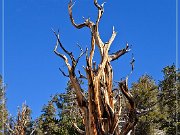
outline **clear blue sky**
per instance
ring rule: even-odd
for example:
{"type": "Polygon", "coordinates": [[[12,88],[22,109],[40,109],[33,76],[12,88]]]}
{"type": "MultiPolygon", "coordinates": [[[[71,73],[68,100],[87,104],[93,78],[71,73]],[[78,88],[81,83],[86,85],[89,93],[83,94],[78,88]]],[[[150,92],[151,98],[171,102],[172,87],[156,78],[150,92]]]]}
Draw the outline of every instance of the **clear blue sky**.
{"type": "MultiPolygon", "coordinates": [[[[77,43],[83,46],[83,48],[90,46],[90,31],[86,28],[79,30],[76,29],[71,25],[67,8],[68,0],[5,0],[5,81],[7,85],[7,103],[10,113],[14,115],[16,114],[17,106],[19,106],[25,101],[30,106],[33,111],[33,119],[40,115],[42,107],[49,99],[52,94],[64,92],[66,85],[68,79],[61,75],[58,69],[60,67],[66,71],[66,68],[62,60],[55,55],[53,51],[56,40],[50,28],[59,29],[61,34],[61,41],[68,50],[74,50],[76,57],[79,53],[76,44],[77,43]]],[[[131,53],[133,52],[136,60],[135,65],[135,69],[132,76],[130,78],[130,83],[135,81],[142,75],[146,73],[152,75],[156,81],[160,80],[163,77],[161,72],[162,68],[175,62],[175,28],[175,0],[112,0],[114,1],[106,0],[106,1],[104,14],[100,24],[100,31],[103,41],[107,41],[111,35],[112,30],[112,26],[115,26],[115,30],[119,32],[110,50],[112,52],[125,46],[126,42],[133,45],[132,52],[124,56],[117,61],[112,63],[115,73],[114,77],[117,81],[128,74],[130,70],[131,53]]],[[[82,16],[91,18],[91,20],[95,20],[97,11],[93,4],[93,0],[77,0],[73,10],[76,22],[83,22],[82,16]]],[[[80,61],[78,69],[82,69],[83,62],[84,58],[80,61]]],[[[104,1],[100,0],[98,1],[101,3],[104,1]]]]}

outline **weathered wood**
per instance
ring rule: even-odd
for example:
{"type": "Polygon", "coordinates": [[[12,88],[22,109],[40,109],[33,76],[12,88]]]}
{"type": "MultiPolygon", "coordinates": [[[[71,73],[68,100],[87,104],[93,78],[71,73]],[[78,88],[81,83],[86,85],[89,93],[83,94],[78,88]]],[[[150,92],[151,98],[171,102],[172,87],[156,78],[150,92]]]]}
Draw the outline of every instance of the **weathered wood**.
{"type": "MultiPolygon", "coordinates": [[[[112,35],[109,40],[109,41],[104,43],[101,39],[99,32],[99,23],[101,19],[104,12],[104,3],[100,5],[97,0],[94,0],[94,4],[98,11],[97,18],[95,23],[87,19],[82,24],[76,24],[73,18],[72,9],[74,5],[72,0],[69,1],[68,8],[70,19],[72,24],[75,28],[80,29],[84,27],[88,27],[91,32],[91,45],[89,57],[86,51],[86,67],[84,67],[86,72],[86,76],[82,75],[80,71],[78,71],[80,78],[87,79],[88,83],[88,95],[87,100],[82,91],[82,89],[76,76],[75,69],[77,65],[80,58],[85,52],[80,47],[81,53],[77,59],[75,59],[73,53],[66,50],[60,41],[59,35],[54,32],[57,39],[57,42],[54,51],[56,55],[63,59],[68,69],[69,74],[67,75],[61,70],[62,73],[67,77],[69,77],[73,87],[75,89],[78,105],[82,111],[84,124],[85,128],[85,132],[81,130],[76,126],[77,130],[82,134],[91,135],[123,135],[127,134],[131,130],[132,130],[136,123],[137,122],[135,106],[133,98],[128,91],[127,80],[123,81],[119,83],[119,87],[122,93],[127,99],[130,105],[129,116],[129,120],[120,134],[120,131],[118,126],[119,122],[119,117],[121,114],[121,105],[119,104],[117,109],[115,109],[115,105],[112,88],[113,86],[113,70],[111,64],[112,61],[116,60],[120,57],[126,53],[130,51],[128,43],[125,48],[116,52],[112,54],[109,54],[109,49],[115,38],[117,33],[115,31],[113,26],[112,35]],[[100,53],[101,59],[100,63],[97,66],[93,59],[96,45],[100,53]],[[64,53],[69,56],[71,61],[71,66],[67,58],[64,54],[59,53],[57,50],[59,44],[64,53]]],[[[120,103],[120,95],[117,100],[120,103]]]]}

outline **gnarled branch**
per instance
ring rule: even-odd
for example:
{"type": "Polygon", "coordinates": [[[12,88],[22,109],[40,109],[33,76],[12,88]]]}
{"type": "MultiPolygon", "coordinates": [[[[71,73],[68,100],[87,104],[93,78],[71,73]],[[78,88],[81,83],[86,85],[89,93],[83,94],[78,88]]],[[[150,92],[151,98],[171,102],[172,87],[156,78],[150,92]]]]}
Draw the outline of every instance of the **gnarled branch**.
{"type": "Polygon", "coordinates": [[[127,79],[119,83],[120,90],[121,90],[123,94],[127,99],[130,105],[128,117],[129,117],[128,121],[125,125],[123,129],[121,134],[124,135],[126,135],[129,131],[133,129],[133,128],[136,124],[138,120],[135,107],[135,103],[133,98],[131,94],[129,93],[127,83],[128,78],[125,78],[127,79]]]}
{"type": "Polygon", "coordinates": [[[86,54],[86,53],[88,49],[86,47],[86,51],[83,51],[82,47],[78,44],[77,44],[80,49],[81,52],[79,56],[76,60],[76,63],[78,63],[81,57],[85,54],[86,54]]]}
{"type": "Polygon", "coordinates": [[[80,70],[78,70],[79,76],[80,74],[79,78],[83,79],[87,79],[87,77],[86,77],[82,74],[81,74],[80,70]]]}
{"type": "Polygon", "coordinates": [[[113,25],[112,37],[111,35],[111,37],[107,43],[105,44],[110,44],[111,45],[114,40],[116,36],[117,32],[115,32],[114,27],[113,25]]]}
{"type": "Polygon", "coordinates": [[[58,56],[63,59],[69,70],[71,68],[67,58],[66,56],[62,54],[57,51],[58,43],[58,41],[54,49],[54,53],[58,56]]]}
{"type": "Polygon", "coordinates": [[[72,83],[74,88],[77,95],[77,99],[78,103],[82,110],[84,110],[87,106],[87,101],[85,97],[82,92],[82,89],[77,78],[75,74],[75,69],[80,58],[84,53],[84,52],[81,53],[77,60],[76,61],[72,53],[72,52],[67,51],[63,46],[60,40],[59,35],[60,34],[56,34],[55,30],[54,32],[55,36],[56,36],[57,40],[54,51],[56,55],[57,55],[64,60],[65,63],[68,69],[69,73],[69,75],[66,75],[60,68],[60,70],[63,74],[64,75],[70,78],[71,82],[72,83]],[[72,65],[69,64],[68,59],[65,55],[60,53],[57,50],[59,44],[61,48],[71,59],[72,63],[72,65]]]}
{"type": "Polygon", "coordinates": [[[126,53],[130,51],[130,49],[128,43],[127,43],[125,48],[121,50],[119,50],[116,52],[110,55],[109,54],[110,61],[113,61],[117,59],[126,53]]]}
{"type": "Polygon", "coordinates": [[[69,75],[65,74],[65,73],[60,67],[59,69],[60,71],[64,76],[69,78],[69,75]]]}
{"type": "Polygon", "coordinates": [[[73,18],[72,11],[72,9],[74,5],[72,1],[73,0],[70,0],[69,4],[68,5],[68,9],[70,18],[72,25],[78,29],[80,29],[84,27],[88,27],[90,28],[95,24],[89,20],[91,19],[86,19],[84,23],[78,24],[76,24],[73,18]]]}
{"type": "Polygon", "coordinates": [[[76,123],[73,123],[74,128],[78,131],[78,133],[82,134],[80,135],[85,135],[85,131],[84,131],[78,127],[76,123]]]}
{"type": "Polygon", "coordinates": [[[98,17],[96,21],[96,24],[97,26],[104,12],[104,6],[105,2],[101,5],[98,4],[97,0],[94,0],[94,4],[98,9],[98,17]]]}

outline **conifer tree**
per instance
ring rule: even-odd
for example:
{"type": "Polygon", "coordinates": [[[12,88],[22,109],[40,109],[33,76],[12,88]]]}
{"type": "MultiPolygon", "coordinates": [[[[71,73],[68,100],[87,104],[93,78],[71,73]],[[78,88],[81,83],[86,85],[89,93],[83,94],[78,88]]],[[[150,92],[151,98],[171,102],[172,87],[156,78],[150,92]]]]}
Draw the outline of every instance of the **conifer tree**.
{"type": "Polygon", "coordinates": [[[161,126],[161,129],[165,130],[167,135],[173,135],[180,134],[180,73],[178,69],[176,69],[175,65],[171,65],[173,66],[168,66],[163,69],[162,71],[164,75],[164,77],[162,81],[161,80],[159,84],[160,90],[160,95],[161,101],[159,104],[160,110],[164,117],[162,118],[160,122],[161,126]]]}
{"type": "Polygon", "coordinates": [[[137,108],[139,120],[135,129],[135,134],[140,135],[154,135],[156,131],[155,129],[159,129],[158,128],[157,120],[158,121],[160,117],[160,115],[158,107],[158,87],[155,83],[155,82],[151,77],[147,75],[143,75],[138,81],[137,83],[133,83],[132,88],[132,93],[134,97],[136,106],[137,108]]]}
{"type": "Polygon", "coordinates": [[[36,130],[36,134],[39,135],[56,135],[61,134],[60,129],[59,121],[60,120],[56,119],[56,110],[54,105],[52,101],[49,101],[47,105],[44,105],[44,106],[42,110],[43,114],[41,115],[37,121],[38,124],[36,130]]]}
{"type": "Polygon", "coordinates": [[[71,83],[69,82],[68,81],[67,86],[65,93],[57,94],[51,98],[47,105],[44,106],[42,111],[43,113],[38,119],[38,125],[36,130],[36,134],[39,135],[49,134],[68,135],[78,135],[78,132],[76,131],[76,127],[79,126],[83,128],[82,126],[82,122],[80,112],[76,102],[74,99],[76,98],[74,89],[72,87],[71,83]],[[73,123],[77,123],[75,125],[71,124],[73,123]]]}

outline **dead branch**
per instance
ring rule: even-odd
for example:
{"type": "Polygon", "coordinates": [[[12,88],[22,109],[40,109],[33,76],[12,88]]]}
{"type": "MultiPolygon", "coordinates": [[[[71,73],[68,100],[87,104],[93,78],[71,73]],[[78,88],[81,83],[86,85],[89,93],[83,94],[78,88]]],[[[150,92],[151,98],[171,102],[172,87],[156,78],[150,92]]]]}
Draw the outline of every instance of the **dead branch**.
{"type": "Polygon", "coordinates": [[[6,122],[5,125],[10,132],[13,133],[14,133],[13,129],[10,127],[9,123],[7,124],[6,122]]]}
{"type": "Polygon", "coordinates": [[[132,56],[132,61],[130,63],[132,68],[131,69],[131,74],[133,72],[134,68],[134,63],[135,61],[133,53],[132,56]]]}
{"type": "Polygon", "coordinates": [[[81,53],[77,60],[76,61],[72,53],[72,52],[67,51],[63,46],[60,40],[59,35],[60,34],[58,34],[54,31],[53,31],[57,39],[57,40],[54,51],[56,55],[57,55],[64,60],[65,63],[68,69],[69,73],[69,75],[66,75],[61,69],[60,71],[64,74],[62,75],[68,76],[69,76],[69,77],[77,95],[77,99],[78,103],[82,110],[83,111],[85,111],[85,109],[87,106],[87,102],[85,97],[82,92],[82,89],[77,78],[75,74],[75,69],[80,58],[84,53],[81,53]],[[60,46],[60,47],[64,53],[65,53],[70,57],[72,64],[72,65],[69,64],[68,59],[65,55],[60,53],[57,50],[59,44],[60,46]]]}
{"type": "Polygon", "coordinates": [[[36,130],[36,128],[35,128],[31,131],[30,135],[34,135],[33,134],[36,130]]]}
{"type": "Polygon", "coordinates": [[[80,70],[78,70],[79,76],[80,74],[79,78],[83,79],[87,79],[87,77],[86,77],[82,74],[81,74],[80,70]]]}
{"type": "Polygon", "coordinates": [[[97,0],[94,0],[94,4],[98,9],[98,17],[96,21],[96,24],[97,26],[104,12],[104,6],[105,2],[101,5],[98,4],[97,0]]]}
{"type": "Polygon", "coordinates": [[[135,103],[133,98],[131,94],[128,92],[128,88],[127,83],[128,78],[125,78],[127,79],[119,83],[119,87],[123,94],[127,99],[130,105],[128,117],[128,121],[125,125],[123,129],[121,134],[124,135],[126,135],[129,131],[133,129],[133,128],[136,124],[138,120],[136,111],[135,107],[135,103]]]}
{"type": "Polygon", "coordinates": [[[79,56],[76,60],[76,63],[78,63],[81,57],[85,54],[86,54],[86,53],[88,49],[86,47],[86,51],[83,51],[83,50],[79,44],[77,44],[80,49],[81,52],[79,56]]]}
{"type": "Polygon", "coordinates": [[[84,23],[80,24],[76,24],[73,18],[72,11],[72,9],[74,5],[72,1],[73,0],[70,0],[69,4],[68,5],[68,9],[70,18],[72,25],[78,29],[80,29],[86,26],[86,27],[93,28],[91,27],[95,24],[89,20],[91,19],[86,19],[84,23]]]}
{"type": "Polygon", "coordinates": [[[105,44],[110,44],[111,45],[115,38],[117,34],[117,32],[115,32],[114,27],[113,25],[112,37],[111,35],[111,37],[107,43],[105,44]]]}
{"type": "MultiPolygon", "coordinates": [[[[57,46],[60,45],[61,49],[70,57],[72,61],[75,61],[74,57],[72,53],[72,52],[67,51],[63,46],[60,40],[59,30],[58,33],[58,34],[52,29],[57,39],[57,41],[56,46],[57,46]]],[[[57,48],[58,47],[56,47],[56,48],[57,48]]],[[[57,52],[57,49],[56,50],[57,52]]]]}
{"type": "Polygon", "coordinates": [[[120,57],[126,53],[130,51],[129,45],[127,43],[126,46],[124,49],[120,50],[119,50],[116,52],[110,55],[109,54],[110,61],[112,61],[116,60],[120,57]]]}
{"type": "Polygon", "coordinates": [[[65,74],[65,72],[60,68],[59,67],[60,72],[66,77],[69,77],[69,75],[65,74]]]}
{"type": "Polygon", "coordinates": [[[78,133],[82,134],[80,135],[85,135],[85,131],[84,131],[78,127],[76,123],[73,123],[74,128],[78,131],[78,133]]]}
{"type": "MultiPolygon", "coordinates": [[[[54,52],[57,56],[59,56],[60,58],[62,58],[67,66],[68,68],[70,70],[71,67],[70,67],[70,65],[66,56],[60,53],[57,50],[59,43],[61,43],[59,39],[59,35],[56,34],[56,32],[53,33],[56,35],[56,38],[57,38],[56,46],[55,44],[54,52]]],[[[62,44],[61,45],[62,45],[62,44]]]]}
{"type": "Polygon", "coordinates": [[[133,54],[132,55],[132,59],[130,63],[131,65],[131,70],[129,74],[128,74],[126,78],[128,79],[131,74],[133,73],[134,69],[134,64],[135,60],[133,54]]]}

